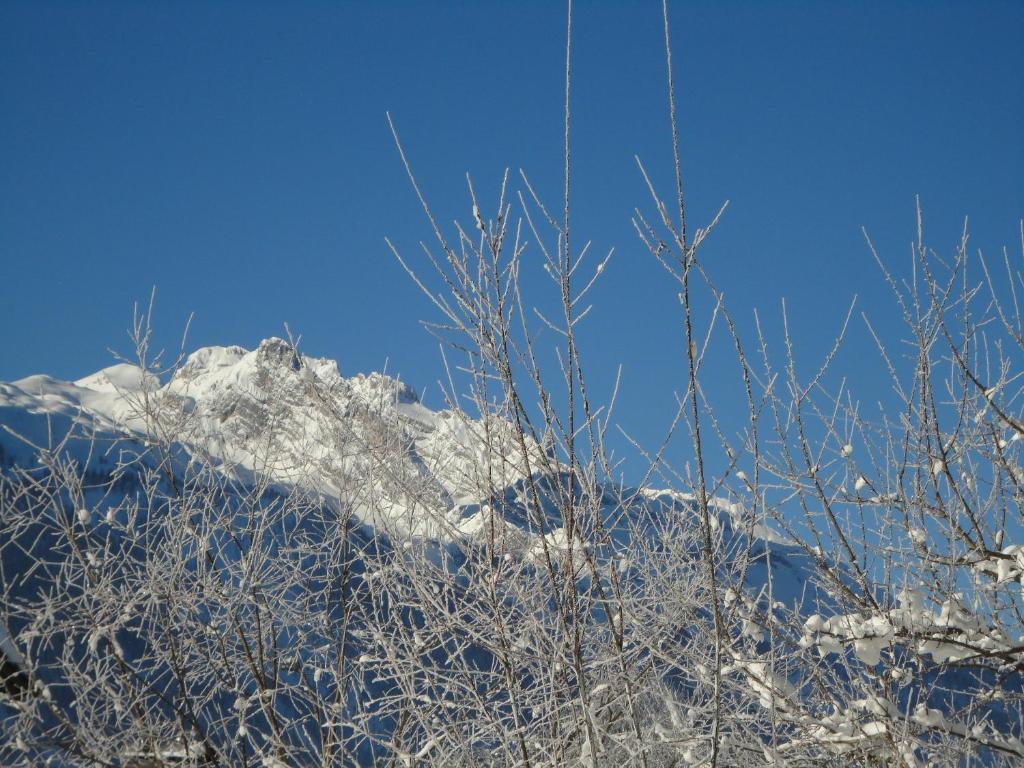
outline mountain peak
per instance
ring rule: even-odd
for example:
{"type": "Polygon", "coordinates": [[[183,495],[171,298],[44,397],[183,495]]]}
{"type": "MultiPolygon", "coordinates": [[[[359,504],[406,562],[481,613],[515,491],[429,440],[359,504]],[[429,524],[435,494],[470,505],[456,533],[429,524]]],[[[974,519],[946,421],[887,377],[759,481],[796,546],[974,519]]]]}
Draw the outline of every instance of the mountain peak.
{"type": "Polygon", "coordinates": [[[296,347],[291,343],[278,337],[270,337],[260,342],[256,353],[260,359],[276,365],[286,366],[295,371],[301,370],[302,364],[302,358],[296,347]]]}

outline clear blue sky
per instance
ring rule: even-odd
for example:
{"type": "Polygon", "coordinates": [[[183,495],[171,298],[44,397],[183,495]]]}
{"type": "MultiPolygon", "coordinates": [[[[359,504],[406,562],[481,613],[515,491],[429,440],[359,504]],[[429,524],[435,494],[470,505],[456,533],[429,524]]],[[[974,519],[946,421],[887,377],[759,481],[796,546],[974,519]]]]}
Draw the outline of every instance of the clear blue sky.
{"type": "MultiPolygon", "coordinates": [[[[337,358],[345,374],[387,368],[422,390],[442,375],[436,344],[417,324],[436,315],[385,249],[385,234],[415,258],[417,241],[429,235],[386,129],[385,110],[391,110],[422,183],[444,220],[468,214],[463,174],[468,170],[488,203],[503,167],[525,168],[549,199],[559,196],[564,8],[559,2],[373,3],[204,3],[8,2],[0,13],[0,381],[41,372],[72,379],[109,364],[109,347],[124,351],[131,304],[158,286],[156,320],[163,341],[173,340],[194,311],[190,346],[255,343],[291,324],[309,353],[337,358]]],[[[672,2],[686,180],[693,226],[701,223],[728,197],[732,206],[704,253],[738,318],[749,328],[754,306],[775,318],[784,296],[810,364],[823,351],[855,292],[869,311],[885,305],[886,294],[859,232],[864,225],[894,265],[904,265],[914,227],[914,195],[920,193],[933,245],[950,248],[966,214],[977,246],[994,255],[1004,245],[1019,248],[1019,219],[1024,213],[1024,3],[672,2]]],[[[586,361],[599,387],[609,386],[618,363],[625,367],[621,420],[646,441],[656,439],[682,372],[676,294],[636,239],[629,221],[633,206],[648,204],[632,155],[639,153],[668,192],[669,152],[659,3],[578,2],[575,34],[575,234],[617,250],[584,337],[586,361]]],[[[841,363],[855,369],[868,346],[857,341],[841,363]]]]}

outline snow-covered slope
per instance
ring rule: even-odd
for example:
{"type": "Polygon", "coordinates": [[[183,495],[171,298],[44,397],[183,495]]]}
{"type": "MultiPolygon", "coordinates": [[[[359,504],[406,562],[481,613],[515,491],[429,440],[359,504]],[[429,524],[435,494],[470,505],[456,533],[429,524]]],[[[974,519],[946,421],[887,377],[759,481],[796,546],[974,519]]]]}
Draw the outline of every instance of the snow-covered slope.
{"type": "MultiPolygon", "coordinates": [[[[32,460],[33,453],[70,437],[64,447],[85,462],[96,462],[102,454],[94,449],[126,438],[144,444],[154,437],[182,442],[187,450],[200,451],[222,462],[225,472],[265,475],[284,485],[298,485],[348,505],[363,522],[391,533],[444,539],[473,532],[483,525],[479,505],[528,476],[521,450],[508,423],[492,417],[488,423],[451,410],[434,411],[421,404],[414,390],[397,379],[378,373],[343,378],[335,361],[303,355],[284,339],[270,338],[251,351],[238,346],[200,348],[164,382],[131,364],[119,363],[69,383],[39,374],[0,385],[0,464],[32,460]]],[[[553,458],[528,439],[530,472],[559,467],[553,458]]],[[[687,505],[693,500],[681,494],[643,488],[637,498],[687,505]]],[[[758,525],[755,535],[781,544],[774,533],[758,525]]],[[[727,519],[738,510],[724,500],[717,505],[727,519]]]]}
{"type": "MultiPolygon", "coordinates": [[[[389,531],[439,537],[452,534],[462,523],[463,507],[480,502],[482,488],[506,489],[526,475],[507,424],[491,422],[486,440],[484,423],[451,411],[424,408],[411,388],[391,377],[376,373],[343,378],[334,361],[302,355],[286,341],[271,337],[251,351],[235,346],[198,349],[165,383],[129,364],[117,364],[69,383],[39,374],[0,386],[0,458],[27,457],[37,447],[46,447],[72,431],[86,457],[86,438],[108,443],[121,437],[172,437],[223,462],[226,471],[259,473],[281,483],[305,487],[348,504],[366,524],[386,526],[389,531]],[[488,445],[496,458],[484,469],[488,445]],[[438,509],[451,513],[437,520],[438,509]]],[[[531,462],[545,461],[538,446],[530,444],[531,462]]]]}

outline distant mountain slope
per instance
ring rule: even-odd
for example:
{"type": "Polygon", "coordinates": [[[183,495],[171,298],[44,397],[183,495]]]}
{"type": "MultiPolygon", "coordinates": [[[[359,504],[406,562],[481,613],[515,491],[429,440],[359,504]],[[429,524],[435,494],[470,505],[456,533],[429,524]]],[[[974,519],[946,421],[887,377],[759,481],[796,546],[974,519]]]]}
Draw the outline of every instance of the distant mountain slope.
{"type": "MultiPolygon", "coordinates": [[[[375,373],[342,378],[334,361],[301,355],[287,341],[271,337],[250,352],[238,346],[199,348],[164,384],[129,364],[117,364],[69,383],[40,374],[0,385],[0,459],[10,464],[32,460],[35,451],[71,436],[63,448],[98,469],[110,459],[90,445],[108,446],[124,439],[144,446],[152,435],[162,435],[214,454],[229,472],[257,473],[285,485],[298,485],[351,506],[360,521],[389,533],[447,539],[471,532],[479,520],[466,517],[490,496],[513,487],[527,475],[509,425],[493,418],[487,423],[449,410],[433,411],[421,405],[414,390],[394,378],[375,373]]],[[[531,440],[529,447],[533,472],[559,465],[531,440]]],[[[666,492],[645,489],[639,499],[655,499],[666,492]]],[[[772,540],[777,536],[759,526],[759,534],[772,540]]],[[[732,510],[732,504],[718,502],[723,514],[732,510]]]]}

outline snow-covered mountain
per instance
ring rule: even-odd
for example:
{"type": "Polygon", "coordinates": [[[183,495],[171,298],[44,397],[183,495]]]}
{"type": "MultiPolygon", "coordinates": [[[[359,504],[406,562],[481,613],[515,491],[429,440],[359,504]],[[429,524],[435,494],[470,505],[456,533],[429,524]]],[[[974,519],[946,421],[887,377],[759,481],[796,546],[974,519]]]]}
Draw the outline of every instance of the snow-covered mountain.
{"type": "MultiPolygon", "coordinates": [[[[0,460],[12,463],[71,434],[83,461],[103,462],[104,454],[88,448],[90,440],[106,445],[125,439],[141,441],[167,436],[215,455],[230,471],[259,473],[287,485],[297,484],[348,504],[365,523],[386,526],[388,530],[443,538],[474,522],[463,520],[464,507],[479,503],[481,487],[508,488],[525,476],[507,424],[494,419],[488,424],[449,410],[433,411],[421,405],[414,390],[396,379],[378,373],[342,378],[335,361],[302,355],[286,341],[271,337],[250,352],[238,346],[202,348],[195,352],[164,382],[130,364],[117,364],[69,383],[40,374],[0,385],[0,460]],[[437,509],[446,509],[452,514],[437,520],[437,509]]],[[[529,446],[538,463],[543,459],[538,445],[529,446]]]]}
{"type": "MultiPolygon", "coordinates": [[[[144,446],[154,437],[172,438],[190,449],[200,448],[223,462],[225,471],[265,475],[285,485],[299,485],[350,506],[361,521],[390,533],[444,539],[470,534],[481,526],[480,503],[522,481],[528,473],[510,425],[499,418],[475,419],[460,411],[432,410],[421,404],[414,389],[396,379],[379,373],[342,377],[335,361],[303,355],[284,339],[270,338],[251,351],[238,346],[200,348],[164,381],[132,364],[120,363],[69,383],[41,374],[0,385],[0,465],[33,460],[33,453],[62,442],[62,449],[95,466],[109,463],[110,457],[95,448],[132,440],[144,446]]],[[[556,459],[527,437],[532,472],[558,467],[556,459]]],[[[636,498],[688,503],[686,496],[644,488],[636,498]]],[[[779,541],[776,535],[759,525],[757,531],[763,539],[779,541]]],[[[720,499],[717,509],[728,517],[734,506],[720,499]]]]}

